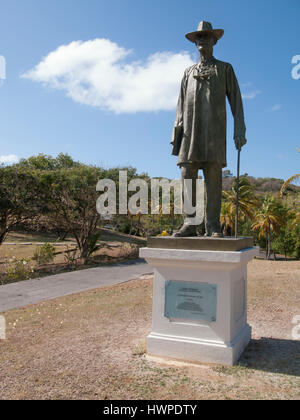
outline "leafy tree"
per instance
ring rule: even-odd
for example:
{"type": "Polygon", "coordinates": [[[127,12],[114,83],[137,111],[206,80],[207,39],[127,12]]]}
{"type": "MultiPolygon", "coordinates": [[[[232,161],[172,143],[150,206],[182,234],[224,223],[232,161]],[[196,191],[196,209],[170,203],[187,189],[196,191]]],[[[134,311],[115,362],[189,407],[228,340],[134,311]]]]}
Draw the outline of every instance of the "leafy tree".
{"type": "MultiPolygon", "coordinates": [[[[40,154],[36,156],[29,157],[28,159],[21,159],[19,163],[5,168],[6,172],[14,174],[10,181],[6,181],[1,183],[3,195],[9,200],[18,202],[18,206],[13,205],[16,211],[23,216],[16,219],[15,217],[13,223],[9,222],[12,228],[24,226],[23,227],[32,230],[43,230],[49,232],[56,232],[59,238],[64,238],[68,232],[65,221],[55,212],[45,212],[47,205],[45,207],[45,200],[41,200],[44,194],[41,188],[40,177],[41,171],[53,171],[64,168],[80,167],[79,163],[74,161],[69,155],[61,153],[55,158],[49,155],[40,154]],[[21,200],[17,195],[20,188],[24,188],[23,197],[28,196],[27,203],[21,200]],[[33,179],[34,180],[35,196],[33,193],[33,179]],[[24,186],[25,173],[27,182],[24,186]],[[5,185],[10,187],[5,189],[5,185]],[[17,184],[13,185],[16,180],[17,184]],[[30,178],[30,184],[28,184],[30,178]]],[[[2,215],[5,207],[2,203],[2,215]]]]}
{"type": "Polygon", "coordinates": [[[69,168],[62,168],[49,171],[41,171],[40,175],[44,204],[44,212],[51,215],[55,214],[63,221],[68,231],[74,236],[78,246],[81,257],[86,265],[87,264],[94,235],[97,231],[100,220],[100,216],[96,210],[96,201],[98,197],[96,190],[96,185],[102,174],[101,169],[94,167],[84,165],[80,165],[69,168]]]}
{"type": "Polygon", "coordinates": [[[3,243],[9,231],[13,230],[17,226],[37,218],[40,201],[40,188],[37,171],[31,170],[14,165],[15,166],[1,167],[0,170],[0,245],[3,243]]]}
{"type": "Polygon", "coordinates": [[[23,167],[28,169],[49,170],[54,170],[55,168],[55,159],[53,159],[51,155],[38,154],[40,155],[30,157],[27,159],[20,159],[18,166],[23,167]]]}
{"type": "Polygon", "coordinates": [[[80,166],[80,163],[74,161],[70,155],[61,153],[55,158],[49,155],[41,154],[36,156],[32,156],[27,159],[21,159],[18,164],[18,166],[30,169],[45,170],[53,170],[65,168],[66,169],[80,166]]]}
{"type": "Polygon", "coordinates": [[[295,250],[296,244],[296,240],[295,236],[291,230],[287,226],[283,228],[282,228],[277,236],[273,239],[272,244],[272,249],[274,253],[279,253],[284,255],[286,260],[288,255],[293,256],[295,250]]]}

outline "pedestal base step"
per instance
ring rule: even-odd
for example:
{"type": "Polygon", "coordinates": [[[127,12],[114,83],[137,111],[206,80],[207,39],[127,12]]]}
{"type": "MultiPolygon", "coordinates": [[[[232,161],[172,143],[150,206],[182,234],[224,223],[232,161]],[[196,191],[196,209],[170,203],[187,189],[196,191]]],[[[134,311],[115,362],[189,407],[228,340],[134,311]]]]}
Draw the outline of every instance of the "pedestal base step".
{"type": "Polygon", "coordinates": [[[251,327],[247,324],[231,344],[204,341],[196,338],[165,335],[152,332],[147,339],[147,353],[152,356],[166,357],[184,361],[187,362],[210,363],[226,365],[232,366],[236,363],[251,339],[251,327]]]}

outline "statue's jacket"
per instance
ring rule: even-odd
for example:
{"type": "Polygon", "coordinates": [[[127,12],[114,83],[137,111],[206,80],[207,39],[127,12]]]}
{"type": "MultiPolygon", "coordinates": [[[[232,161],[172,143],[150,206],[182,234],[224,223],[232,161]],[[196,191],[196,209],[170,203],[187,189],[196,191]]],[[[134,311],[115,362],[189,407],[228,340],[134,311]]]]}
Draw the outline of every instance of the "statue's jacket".
{"type": "Polygon", "coordinates": [[[196,64],[186,69],[182,80],[180,93],[178,102],[175,123],[171,144],[173,144],[173,154],[178,156],[178,165],[186,163],[196,163],[200,169],[203,163],[210,162],[219,162],[223,167],[227,167],[226,156],[226,97],[228,98],[234,119],[234,138],[241,136],[245,138],[245,133],[246,129],[244,121],[244,115],[241,95],[238,83],[232,66],[228,63],[217,60],[212,56],[209,77],[202,76],[200,71],[200,76],[199,78],[199,64],[196,64]]]}

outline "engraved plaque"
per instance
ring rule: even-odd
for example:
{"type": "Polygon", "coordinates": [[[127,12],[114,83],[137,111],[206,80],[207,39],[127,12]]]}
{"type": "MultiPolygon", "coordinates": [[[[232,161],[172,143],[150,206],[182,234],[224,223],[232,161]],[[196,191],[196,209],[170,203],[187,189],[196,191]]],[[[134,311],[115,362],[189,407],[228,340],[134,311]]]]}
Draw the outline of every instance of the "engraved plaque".
{"type": "Polygon", "coordinates": [[[216,322],[217,298],[217,285],[213,284],[189,282],[171,281],[165,281],[165,317],[170,318],[177,318],[199,320],[205,320],[211,322],[216,322]]]}

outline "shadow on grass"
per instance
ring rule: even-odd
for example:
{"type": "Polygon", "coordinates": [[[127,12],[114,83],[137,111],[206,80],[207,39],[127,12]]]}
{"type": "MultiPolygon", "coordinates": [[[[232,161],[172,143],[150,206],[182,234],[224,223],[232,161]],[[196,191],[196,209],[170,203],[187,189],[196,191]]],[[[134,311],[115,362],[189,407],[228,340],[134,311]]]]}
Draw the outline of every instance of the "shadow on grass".
{"type": "Polygon", "coordinates": [[[300,376],[300,341],[263,337],[260,339],[252,339],[242,356],[239,362],[239,366],[246,366],[250,369],[262,370],[267,372],[283,374],[296,376],[300,376]]]}

